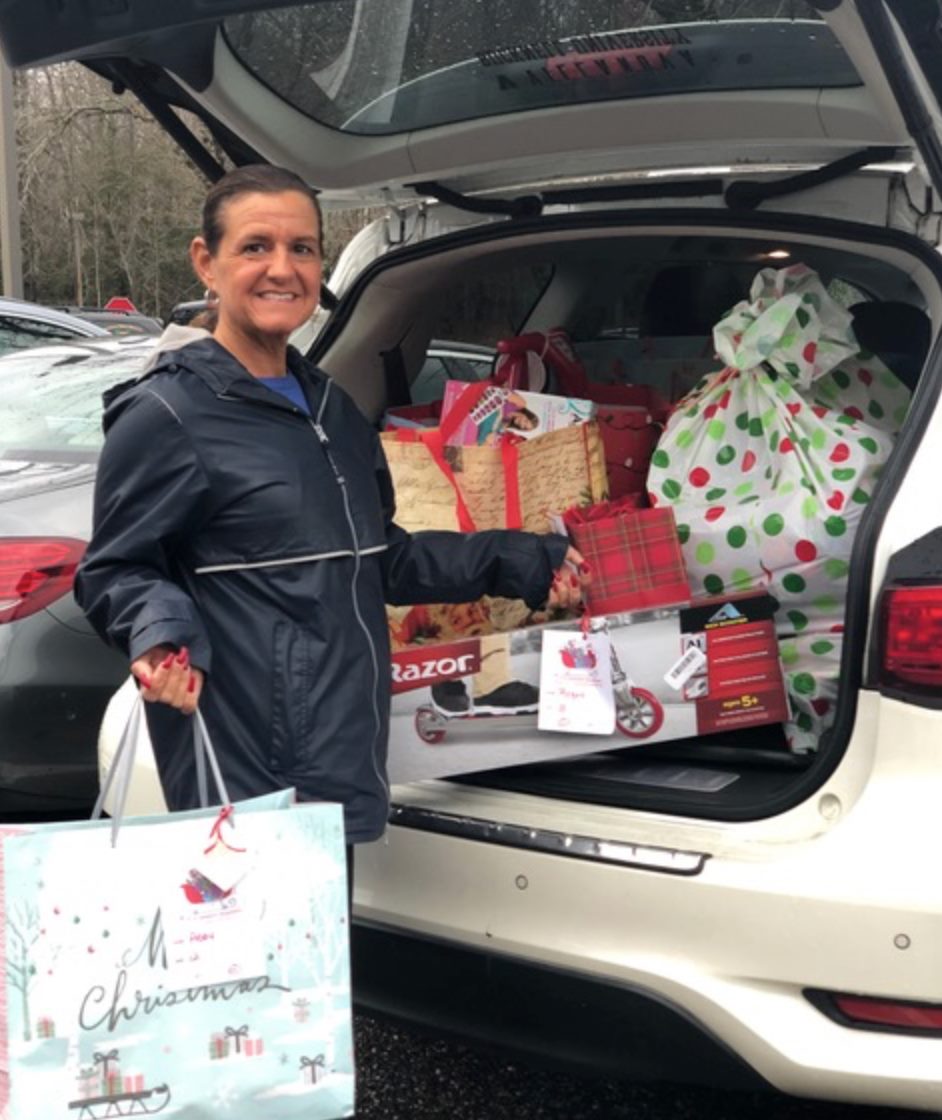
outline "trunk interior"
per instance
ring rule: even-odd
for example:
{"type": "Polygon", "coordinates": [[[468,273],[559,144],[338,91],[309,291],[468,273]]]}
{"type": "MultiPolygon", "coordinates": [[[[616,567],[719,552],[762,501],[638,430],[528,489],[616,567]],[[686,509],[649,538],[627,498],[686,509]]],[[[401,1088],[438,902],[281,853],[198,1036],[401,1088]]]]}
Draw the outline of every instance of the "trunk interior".
{"type": "MultiPolygon", "coordinates": [[[[860,347],[877,355],[910,391],[915,391],[942,306],[937,256],[915,237],[854,224],[788,215],[708,216],[701,212],[660,210],[644,214],[601,211],[504,222],[394,250],[368,269],[343,300],[313,354],[378,424],[390,404],[423,403],[441,398],[446,378],[469,380],[489,375],[487,366],[428,353],[446,344],[478,350],[525,332],[564,328],[591,381],[652,385],[675,405],[704,377],[720,370],[711,329],[738,302],[747,298],[758,270],[804,264],[817,273],[831,298],[851,313],[860,347]]],[[[791,750],[780,723],[458,776],[450,780],[476,787],[717,820],[755,819],[779,812],[808,796],[837,765],[853,732],[858,691],[867,684],[864,668],[870,610],[873,556],[885,499],[893,490],[895,455],[891,454],[858,528],[853,561],[836,617],[844,632],[839,692],[813,750],[791,750]]],[[[398,787],[396,800],[408,802],[408,786],[398,787]]]]}

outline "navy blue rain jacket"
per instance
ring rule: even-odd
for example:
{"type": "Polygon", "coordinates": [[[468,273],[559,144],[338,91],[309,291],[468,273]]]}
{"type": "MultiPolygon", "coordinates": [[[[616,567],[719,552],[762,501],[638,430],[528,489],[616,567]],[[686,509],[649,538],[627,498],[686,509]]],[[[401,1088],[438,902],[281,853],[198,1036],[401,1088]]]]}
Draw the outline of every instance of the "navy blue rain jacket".
{"type": "MultiPolygon", "coordinates": [[[[220,345],[208,337],[165,354],[152,372],[113,395],[105,414],[106,439],[98,473],[93,536],[78,573],[75,594],[97,632],[133,660],[154,646],[189,647],[192,663],[208,673],[201,704],[233,800],[294,785],[302,799],[339,801],[344,805],[348,843],[368,841],[382,834],[388,813],[386,761],[391,675],[385,603],[465,602],[487,594],[523,598],[533,608],[545,602],[553,574],[565,558],[565,538],[506,531],[408,534],[395,524],[392,483],[378,436],[345,392],[292,349],[288,365],[303,386],[311,417],[256,380],[220,345]]],[[[197,801],[190,719],[156,702],[145,708],[161,780],[170,809],[191,809],[197,801]]]]}

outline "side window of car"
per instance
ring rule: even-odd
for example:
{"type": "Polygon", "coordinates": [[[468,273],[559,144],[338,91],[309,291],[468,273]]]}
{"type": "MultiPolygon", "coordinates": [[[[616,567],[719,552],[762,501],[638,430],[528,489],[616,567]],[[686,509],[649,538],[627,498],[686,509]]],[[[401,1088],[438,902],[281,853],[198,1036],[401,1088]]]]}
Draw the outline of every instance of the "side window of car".
{"type": "Polygon", "coordinates": [[[451,287],[440,296],[438,317],[433,322],[430,342],[424,361],[410,383],[412,403],[426,403],[441,399],[446,380],[473,381],[488,377],[492,371],[496,342],[517,333],[552,277],[552,267],[546,263],[511,267],[466,279],[451,287]]]}

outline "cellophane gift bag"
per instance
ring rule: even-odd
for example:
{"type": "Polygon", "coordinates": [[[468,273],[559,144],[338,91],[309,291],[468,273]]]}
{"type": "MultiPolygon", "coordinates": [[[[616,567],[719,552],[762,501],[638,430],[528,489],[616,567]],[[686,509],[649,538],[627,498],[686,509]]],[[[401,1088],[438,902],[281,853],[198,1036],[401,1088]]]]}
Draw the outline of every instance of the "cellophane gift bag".
{"type": "Polygon", "coordinates": [[[764,269],[754,278],[749,300],[741,302],[714,329],[714,343],[723,368],[706,378],[677,406],[654,453],[647,483],[652,505],[673,505],[694,594],[714,594],[766,585],[779,603],[777,627],[793,718],[786,728],[789,745],[798,752],[813,749],[832,719],[838,688],[847,579],[854,536],[910,402],[907,388],[874,356],[859,350],[848,313],[831,298],[817,274],[800,263],[782,270],[764,269]]]}

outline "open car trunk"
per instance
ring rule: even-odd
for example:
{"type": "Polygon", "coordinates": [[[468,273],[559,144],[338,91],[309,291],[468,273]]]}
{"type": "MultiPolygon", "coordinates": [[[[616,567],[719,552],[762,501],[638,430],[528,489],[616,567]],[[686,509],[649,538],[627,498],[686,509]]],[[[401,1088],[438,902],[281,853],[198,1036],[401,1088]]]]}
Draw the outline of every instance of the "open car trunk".
{"type": "MultiPolygon", "coordinates": [[[[704,376],[723,368],[713,349],[712,328],[734,304],[747,297],[758,270],[802,263],[817,272],[833,300],[859,317],[862,350],[869,346],[912,392],[922,399],[921,371],[942,305],[938,257],[917,237],[839,221],[780,214],[736,218],[667,209],[642,213],[603,211],[549,215],[436,238],[421,245],[394,250],[367,270],[346,297],[317,345],[315,356],[378,423],[387,405],[404,403],[403,386],[408,383],[413,402],[441,397],[445,376],[482,376],[439,369],[427,352],[432,339],[484,347],[521,332],[563,327],[593,380],[650,384],[676,403],[704,376]]],[[[774,815],[805,799],[837,766],[853,731],[859,690],[866,686],[865,659],[872,614],[872,571],[881,518],[906,461],[899,449],[917,439],[920,409],[913,405],[857,531],[845,602],[837,606],[844,636],[839,693],[825,729],[808,750],[790,750],[780,723],[648,745],[624,745],[575,758],[457,774],[450,781],[482,789],[719,820],[749,820],[774,815]]],[[[891,197],[899,185],[890,177],[857,176],[840,184],[845,193],[891,197]]],[[[401,820],[428,796],[419,786],[399,785],[394,797],[401,820]]],[[[492,732],[485,721],[453,733],[483,743],[492,732]]],[[[435,803],[448,798],[447,787],[438,786],[435,803]]],[[[447,751],[448,742],[428,749],[447,751]]]]}

